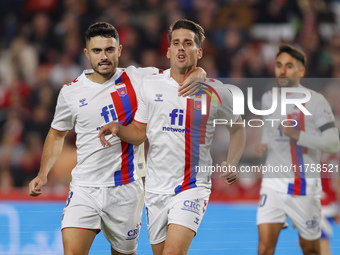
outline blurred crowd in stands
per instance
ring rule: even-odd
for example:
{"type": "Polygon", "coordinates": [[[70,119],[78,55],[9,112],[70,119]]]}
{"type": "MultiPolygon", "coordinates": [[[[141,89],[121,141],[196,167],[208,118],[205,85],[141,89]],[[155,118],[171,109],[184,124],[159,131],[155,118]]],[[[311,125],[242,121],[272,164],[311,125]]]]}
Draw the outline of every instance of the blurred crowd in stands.
{"type": "MultiPolygon", "coordinates": [[[[218,78],[265,78],[274,76],[275,55],[281,42],[291,43],[303,49],[307,56],[307,78],[340,78],[340,1],[320,0],[164,0],[0,0],[0,192],[7,192],[13,187],[27,187],[27,183],[38,173],[44,140],[48,132],[53,115],[57,96],[62,85],[70,82],[80,75],[83,69],[91,68],[83,53],[84,43],[84,33],[88,26],[97,21],[105,21],[114,25],[118,30],[123,50],[118,66],[125,67],[132,65],[141,67],[154,66],[163,69],[168,68],[168,60],[164,57],[168,46],[167,34],[170,24],[180,18],[190,19],[202,25],[206,33],[206,39],[203,47],[204,57],[198,64],[205,69],[209,77],[218,78]]],[[[74,132],[69,132],[63,153],[49,176],[50,187],[64,186],[70,182],[70,171],[76,162],[74,145],[75,137],[74,132]]],[[[323,93],[330,102],[336,115],[340,117],[340,85],[333,82],[326,86],[322,79],[314,83],[313,89],[323,93]]],[[[242,159],[244,163],[254,162],[251,145],[259,141],[260,131],[248,132],[247,148],[242,159]]],[[[213,149],[215,161],[227,153],[224,139],[217,141],[213,149]]],[[[250,186],[249,181],[243,180],[243,184],[250,186]]]]}

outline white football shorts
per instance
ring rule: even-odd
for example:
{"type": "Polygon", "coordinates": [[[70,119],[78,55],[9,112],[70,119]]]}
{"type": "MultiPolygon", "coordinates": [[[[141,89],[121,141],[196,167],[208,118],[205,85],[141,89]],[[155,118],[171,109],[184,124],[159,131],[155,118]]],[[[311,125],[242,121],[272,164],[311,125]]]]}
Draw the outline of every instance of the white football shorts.
{"type": "Polygon", "coordinates": [[[129,254],[135,252],[137,248],[137,244],[141,225],[141,218],[144,200],[144,192],[141,178],[131,183],[123,185],[111,187],[82,187],[71,184],[69,195],[67,199],[62,218],[62,229],[69,228],[80,228],[98,230],[102,230],[106,238],[110,243],[113,249],[121,253],[129,254]]]}
{"type": "Polygon", "coordinates": [[[260,193],[261,197],[258,205],[257,216],[257,225],[268,223],[285,223],[288,216],[292,223],[292,227],[297,229],[301,237],[307,240],[315,240],[321,237],[321,211],[320,196],[312,195],[314,196],[293,196],[289,194],[281,193],[266,187],[262,187],[260,193]]]}
{"type": "Polygon", "coordinates": [[[169,224],[177,224],[188,228],[192,230],[196,233],[199,226],[205,213],[211,191],[209,189],[202,187],[197,187],[192,189],[186,190],[178,194],[157,194],[149,192],[146,192],[145,197],[145,202],[147,218],[147,223],[150,242],[153,245],[165,241],[169,224]]]}

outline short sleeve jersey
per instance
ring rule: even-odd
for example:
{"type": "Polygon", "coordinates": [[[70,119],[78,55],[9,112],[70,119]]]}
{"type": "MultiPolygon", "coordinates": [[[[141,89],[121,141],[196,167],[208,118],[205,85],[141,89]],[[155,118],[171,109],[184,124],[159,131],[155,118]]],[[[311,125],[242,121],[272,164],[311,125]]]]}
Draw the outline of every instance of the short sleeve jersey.
{"type": "Polygon", "coordinates": [[[212,162],[210,151],[214,130],[213,119],[226,119],[235,123],[239,116],[234,116],[232,112],[232,94],[227,88],[221,89],[224,85],[216,80],[206,79],[205,84],[205,89],[210,91],[214,98],[216,98],[216,105],[213,99],[202,90],[193,98],[178,96],[178,91],[179,85],[174,79],[170,77],[170,72],[168,71],[163,74],[148,76],[143,80],[137,113],[134,120],[141,123],[147,124],[146,131],[149,142],[149,148],[147,158],[147,165],[145,190],[149,192],[161,194],[176,194],[188,189],[194,188],[200,186],[211,188],[211,172],[204,167],[211,166],[212,162]],[[205,97],[206,101],[201,100],[205,97]],[[206,108],[205,112],[202,108],[206,108]]]}
{"type": "Polygon", "coordinates": [[[107,186],[113,186],[125,184],[132,182],[137,179],[136,172],[138,165],[139,147],[127,143],[116,137],[107,137],[112,145],[111,147],[103,147],[99,141],[98,134],[101,127],[110,122],[118,122],[124,125],[128,125],[133,119],[137,106],[137,91],[139,90],[142,78],[147,75],[158,73],[158,69],[154,68],[136,68],[131,66],[125,69],[117,68],[116,72],[111,79],[102,84],[96,83],[87,78],[87,75],[93,72],[93,70],[86,70],[77,78],[72,83],[64,85],[59,94],[54,118],[51,127],[56,130],[61,131],[67,131],[74,128],[77,136],[76,140],[77,154],[77,163],[75,167],[72,171],[72,183],[82,186],[90,186],[94,187],[107,186]]]}

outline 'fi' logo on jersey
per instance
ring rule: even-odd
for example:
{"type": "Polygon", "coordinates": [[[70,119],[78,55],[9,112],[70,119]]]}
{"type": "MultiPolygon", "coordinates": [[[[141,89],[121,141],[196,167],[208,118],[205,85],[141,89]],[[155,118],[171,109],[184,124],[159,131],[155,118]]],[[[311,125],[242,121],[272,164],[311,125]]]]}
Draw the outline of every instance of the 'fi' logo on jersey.
{"type": "Polygon", "coordinates": [[[123,83],[119,83],[116,85],[116,89],[118,93],[118,95],[121,97],[125,97],[123,96],[127,95],[126,85],[123,83]]]}

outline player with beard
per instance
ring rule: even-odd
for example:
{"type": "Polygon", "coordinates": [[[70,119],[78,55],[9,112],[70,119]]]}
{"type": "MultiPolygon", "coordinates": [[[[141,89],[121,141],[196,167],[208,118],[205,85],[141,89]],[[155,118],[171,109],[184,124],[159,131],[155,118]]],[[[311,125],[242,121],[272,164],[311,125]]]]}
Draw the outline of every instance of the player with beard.
{"type": "MultiPolygon", "coordinates": [[[[254,152],[256,157],[263,157],[266,153],[266,167],[280,167],[277,169],[290,169],[289,171],[273,172],[266,171],[263,175],[257,214],[257,221],[259,237],[258,254],[274,254],[275,248],[279,234],[289,216],[292,226],[298,230],[300,245],[304,254],[320,254],[320,238],[321,234],[320,227],[321,213],[320,196],[321,192],[320,163],[321,151],[334,154],[339,150],[339,135],[334,122],[334,116],[329,104],[322,95],[301,85],[300,80],[305,74],[306,57],[302,51],[289,45],[282,45],[276,57],[275,73],[279,87],[284,88],[289,87],[309,91],[311,97],[309,101],[299,107],[287,103],[286,110],[287,115],[282,116],[280,106],[272,114],[263,118],[281,120],[275,122],[265,121],[261,142],[255,148],[254,152]],[[301,107],[306,108],[312,115],[307,115],[302,112],[301,107]],[[293,121],[280,122],[286,119],[293,121]]],[[[274,92],[270,91],[262,96],[262,109],[269,109],[272,105],[274,92]]],[[[298,101],[306,96],[299,92],[287,93],[287,99],[298,101]]],[[[280,105],[280,99],[277,104],[280,105]]]]}
{"type": "MultiPolygon", "coordinates": [[[[136,172],[144,169],[144,153],[140,153],[141,147],[130,144],[115,138],[111,139],[112,147],[103,148],[97,136],[98,130],[107,123],[116,121],[126,126],[131,122],[137,109],[137,94],[143,77],[160,71],[156,68],[137,68],[130,66],[124,69],[117,67],[122,48],[117,31],[112,25],[104,22],[99,22],[90,26],[85,34],[86,46],[84,52],[91,64],[93,70],[86,70],[72,82],[63,86],[59,94],[55,115],[45,142],[40,170],[37,177],[30,182],[29,191],[31,196],[39,196],[42,192],[42,188],[47,182],[47,175],[60,155],[65,137],[69,130],[74,128],[77,135],[77,164],[72,171],[72,180],[69,194],[62,217],[62,234],[64,250],[64,254],[88,254],[95,236],[102,230],[106,238],[111,243],[111,254],[135,254],[141,221],[141,217],[144,200],[144,192],[141,180],[136,172]]],[[[206,74],[200,69],[190,74],[191,78],[197,78],[197,74],[206,74]]],[[[190,77],[185,82],[188,88],[190,77]]]]}

